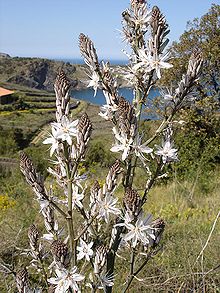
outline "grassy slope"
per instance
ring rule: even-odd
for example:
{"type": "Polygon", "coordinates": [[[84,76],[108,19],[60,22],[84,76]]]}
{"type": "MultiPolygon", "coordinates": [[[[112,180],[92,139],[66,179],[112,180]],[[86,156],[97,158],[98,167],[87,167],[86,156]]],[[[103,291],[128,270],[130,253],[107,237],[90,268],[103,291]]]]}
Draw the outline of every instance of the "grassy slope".
{"type": "MultiPolygon", "coordinates": [[[[220,237],[219,233],[220,223],[218,221],[208,244],[201,258],[196,262],[197,257],[205,244],[215,219],[219,210],[220,200],[220,171],[212,176],[212,191],[204,195],[196,184],[192,194],[192,187],[188,182],[181,183],[174,180],[171,184],[158,186],[152,189],[150,193],[146,209],[156,217],[162,216],[166,223],[166,228],[163,240],[163,248],[155,258],[151,260],[145,270],[138,276],[142,281],[135,280],[130,292],[202,292],[202,287],[207,292],[218,292],[219,282],[219,271],[213,269],[219,265],[219,247],[220,237]]],[[[13,184],[13,178],[9,178],[8,185],[4,188],[15,201],[14,206],[6,208],[2,212],[0,218],[0,227],[1,239],[0,252],[4,260],[10,262],[12,255],[16,259],[16,254],[12,248],[15,245],[21,247],[23,246],[28,247],[27,240],[27,230],[30,224],[34,221],[44,232],[42,220],[38,212],[38,206],[32,195],[33,194],[21,177],[19,184],[13,184]]],[[[119,260],[117,267],[117,272],[115,288],[119,288],[114,292],[121,292],[122,283],[125,281],[125,269],[123,260],[119,260]]],[[[7,291],[3,285],[0,292],[13,292],[7,291]]],[[[102,169],[102,175],[106,174],[108,170],[102,169]]],[[[22,262],[27,262],[26,257],[22,256],[22,262]]],[[[121,256],[127,257],[125,253],[120,252],[121,256]]],[[[140,264],[143,260],[139,260],[136,265],[140,264]]],[[[10,284],[10,275],[7,280],[10,284]]],[[[101,175],[97,174],[100,179],[101,175]]]]}
{"type": "MultiPolygon", "coordinates": [[[[156,217],[161,216],[166,222],[166,228],[163,243],[163,249],[149,264],[146,270],[140,274],[141,282],[135,281],[133,286],[129,292],[202,292],[202,288],[207,292],[219,292],[218,270],[210,271],[219,264],[219,248],[220,236],[218,232],[220,227],[218,222],[203,255],[195,264],[196,259],[207,239],[220,206],[220,172],[216,170],[216,174],[210,174],[210,192],[204,193],[196,180],[193,185],[188,182],[180,182],[176,180],[166,185],[158,185],[151,190],[146,209],[156,217]]],[[[15,262],[16,266],[20,266],[13,246],[27,247],[27,229],[33,221],[43,228],[43,224],[38,211],[38,207],[31,191],[20,174],[18,166],[12,168],[8,167],[8,173],[4,170],[3,174],[6,178],[0,177],[0,191],[2,195],[0,199],[0,232],[1,236],[0,255],[6,263],[15,262]]],[[[35,109],[0,113],[0,125],[6,128],[19,127],[26,131],[30,131],[37,135],[32,141],[34,145],[27,149],[35,156],[37,161],[45,161],[45,152],[47,147],[42,148],[41,145],[48,122],[54,119],[55,108],[51,109],[35,109]],[[40,128],[40,132],[34,133],[40,128]]],[[[86,110],[92,121],[94,130],[91,142],[101,141],[107,150],[113,141],[110,133],[108,139],[103,141],[103,136],[111,127],[110,123],[105,123],[98,115],[99,107],[82,102],[78,108],[73,111],[73,116],[77,118],[86,110]]],[[[107,169],[97,164],[89,174],[91,179],[103,177],[107,173],[107,169]]],[[[9,275],[5,280],[2,274],[2,284],[0,288],[0,292],[13,292],[10,286],[13,278],[9,275]]],[[[35,90],[35,101],[39,99],[42,103],[49,98],[53,100],[55,96],[35,90]]],[[[123,260],[118,266],[118,277],[125,278],[123,260]]],[[[34,97],[28,95],[29,90],[24,88],[20,89],[27,101],[34,97]]],[[[121,283],[116,283],[116,287],[120,291],[121,283]]],[[[138,177],[141,182],[143,174],[140,173],[138,177]]]]}

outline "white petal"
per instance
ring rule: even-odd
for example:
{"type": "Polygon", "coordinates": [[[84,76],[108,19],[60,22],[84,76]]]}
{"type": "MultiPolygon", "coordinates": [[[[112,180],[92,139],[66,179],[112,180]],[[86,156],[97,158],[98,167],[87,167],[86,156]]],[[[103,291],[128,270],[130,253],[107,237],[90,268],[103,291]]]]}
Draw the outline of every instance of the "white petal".
{"type": "Polygon", "coordinates": [[[122,156],[122,161],[124,161],[128,156],[129,151],[129,147],[128,147],[126,148],[125,148],[123,153],[122,156]]]}
{"type": "Polygon", "coordinates": [[[71,277],[73,280],[78,282],[83,280],[85,277],[83,275],[79,274],[73,274],[71,277]]]}
{"type": "Polygon", "coordinates": [[[123,150],[123,146],[121,145],[117,145],[113,146],[110,150],[113,152],[119,152],[119,151],[123,150]]]}
{"type": "Polygon", "coordinates": [[[57,278],[52,277],[46,280],[48,281],[48,282],[52,284],[56,284],[55,285],[59,283],[60,280],[57,278]]]}
{"type": "Polygon", "coordinates": [[[173,65],[167,62],[160,61],[160,67],[163,68],[168,69],[173,67],[173,65]]]}
{"type": "Polygon", "coordinates": [[[66,138],[67,143],[70,145],[72,145],[72,140],[70,136],[68,135],[66,138]]]}
{"type": "Polygon", "coordinates": [[[84,258],[85,254],[82,252],[81,252],[77,254],[77,260],[80,260],[84,258]]]}

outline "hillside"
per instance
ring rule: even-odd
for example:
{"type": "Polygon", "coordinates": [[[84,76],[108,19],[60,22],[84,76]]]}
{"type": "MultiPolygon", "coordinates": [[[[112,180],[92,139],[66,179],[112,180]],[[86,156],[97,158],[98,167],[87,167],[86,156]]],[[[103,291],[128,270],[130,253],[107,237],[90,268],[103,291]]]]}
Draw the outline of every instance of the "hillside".
{"type": "Polygon", "coordinates": [[[83,66],[78,65],[74,65],[67,62],[57,61],[47,59],[35,58],[31,58],[13,57],[13,58],[6,54],[0,54],[0,81],[19,85],[31,88],[49,91],[53,91],[53,87],[54,81],[59,70],[61,67],[65,71],[72,82],[73,86],[75,86],[78,84],[78,88],[86,87],[82,83],[78,83],[78,78],[82,78],[83,76],[82,70],[83,66]]]}
{"type": "MultiPolygon", "coordinates": [[[[88,77],[85,72],[85,65],[74,64],[70,64],[69,62],[58,61],[47,59],[38,58],[18,57],[11,57],[7,54],[3,53],[0,53],[0,83],[6,83],[10,88],[10,84],[14,85],[15,84],[26,87],[36,89],[48,91],[50,92],[53,91],[53,85],[58,71],[61,67],[64,70],[68,77],[72,82],[73,87],[79,90],[87,87],[88,83],[88,77]]],[[[118,68],[120,67],[114,65],[113,67],[116,75],[118,76],[119,82],[120,87],[127,87],[129,86],[126,82],[121,80],[118,75],[118,68]]]]}

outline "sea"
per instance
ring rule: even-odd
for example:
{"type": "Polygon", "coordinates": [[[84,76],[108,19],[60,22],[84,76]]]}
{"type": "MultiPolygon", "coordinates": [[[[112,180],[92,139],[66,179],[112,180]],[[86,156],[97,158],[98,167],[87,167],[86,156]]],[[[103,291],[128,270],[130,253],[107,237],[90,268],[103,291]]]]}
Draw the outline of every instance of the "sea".
{"type": "MultiPolygon", "coordinates": [[[[102,91],[97,89],[97,93],[95,97],[94,94],[94,90],[91,88],[85,88],[87,89],[76,90],[72,90],[71,92],[71,96],[79,100],[84,100],[90,103],[95,104],[100,106],[106,104],[106,101],[102,91]]],[[[156,114],[151,111],[153,107],[152,108],[154,98],[159,96],[160,94],[158,89],[157,88],[153,88],[150,92],[148,97],[148,101],[146,106],[146,110],[143,115],[141,119],[154,120],[161,119],[156,114]]],[[[132,102],[133,98],[134,98],[133,93],[133,89],[131,88],[119,88],[119,94],[122,96],[130,102],[132,102]]],[[[84,64],[84,62],[83,58],[76,58],[72,59],[66,58],[57,58],[54,60],[61,61],[62,61],[66,63],[68,62],[71,64],[84,64]]],[[[102,61],[109,61],[111,65],[126,65],[128,62],[128,60],[121,60],[111,59],[109,60],[105,59],[102,61]]]]}
{"type": "MultiPolygon", "coordinates": [[[[84,62],[83,58],[67,58],[63,57],[65,58],[50,58],[53,60],[58,61],[62,61],[66,63],[75,64],[77,64],[82,65],[86,63],[84,62]]],[[[107,61],[112,65],[124,65],[128,64],[128,59],[111,59],[103,58],[105,59],[100,59],[100,61],[102,61],[107,62],[107,61]]]]}
{"type": "MultiPolygon", "coordinates": [[[[100,106],[106,104],[106,101],[102,91],[98,89],[96,96],[94,96],[94,91],[91,87],[86,89],[80,90],[72,90],[71,92],[71,96],[79,100],[84,100],[93,104],[99,105],[100,106]]],[[[148,97],[148,101],[145,108],[144,114],[142,115],[142,119],[147,120],[157,120],[161,118],[152,111],[153,107],[153,100],[157,97],[159,96],[159,92],[156,88],[151,90],[148,97]]],[[[119,88],[119,94],[124,97],[124,98],[130,102],[132,102],[133,98],[133,89],[129,88],[119,88]]]]}

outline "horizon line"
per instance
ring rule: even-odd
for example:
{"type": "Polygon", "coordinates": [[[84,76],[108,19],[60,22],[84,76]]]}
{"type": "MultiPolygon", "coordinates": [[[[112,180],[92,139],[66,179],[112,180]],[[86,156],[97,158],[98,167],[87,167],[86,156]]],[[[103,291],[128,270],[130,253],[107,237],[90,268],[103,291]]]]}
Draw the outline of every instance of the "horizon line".
{"type": "MultiPolygon", "coordinates": [[[[76,60],[83,60],[83,57],[81,56],[68,56],[70,55],[64,56],[58,56],[40,55],[17,55],[4,52],[1,52],[0,50],[0,54],[6,54],[10,56],[12,58],[37,58],[46,59],[59,60],[63,59],[76,60]]],[[[129,59],[125,57],[105,56],[100,56],[99,59],[102,60],[107,60],[105,59],[114,60],[118,60],[125,61],[129,59]]]]}

